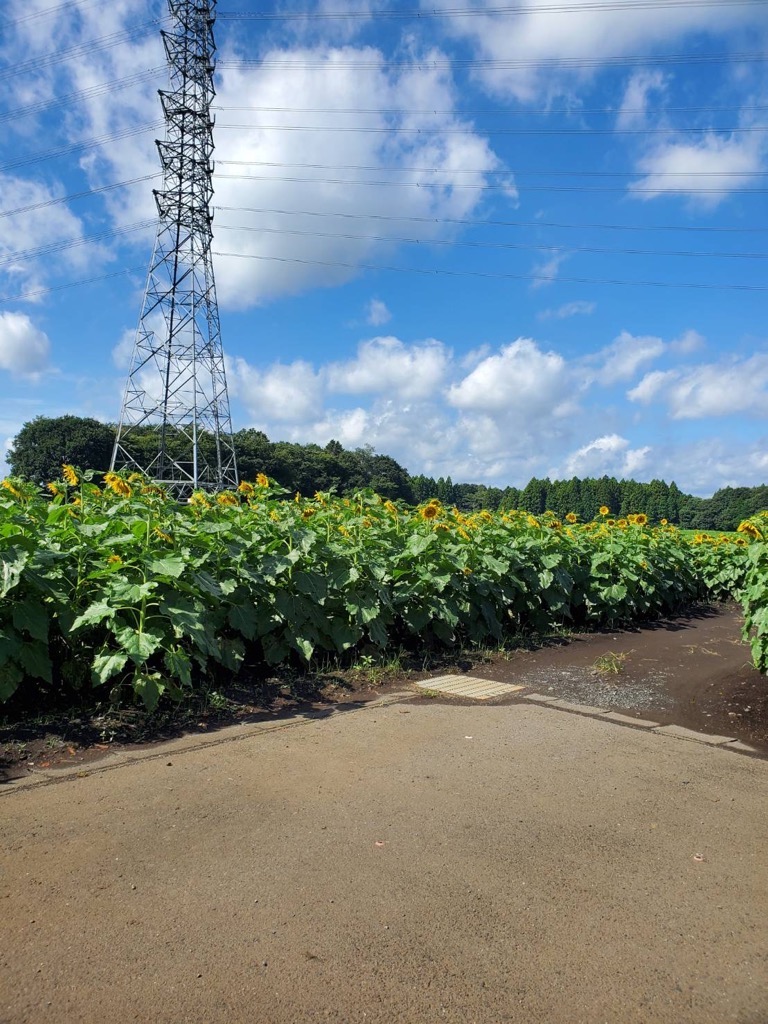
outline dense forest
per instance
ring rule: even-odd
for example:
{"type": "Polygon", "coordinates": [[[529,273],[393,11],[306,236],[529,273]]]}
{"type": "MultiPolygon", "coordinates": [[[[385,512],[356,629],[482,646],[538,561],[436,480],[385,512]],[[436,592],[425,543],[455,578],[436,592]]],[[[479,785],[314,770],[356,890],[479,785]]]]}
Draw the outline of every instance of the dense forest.
{"type": "MultiPolygon", "coordinates": [[[[370,447],[347,450],[336,440],[324,446],[270,440],[261,430],[244,429],[234,435],[239,471],[242,479],[252,479],[262,471],[291,492],[309,496],[318,491],[334,491],[342,496],[369,486],[385,497],[418,504],[434,497],[465,510],[522,508],[537,515],[549,509],[561,516],[573,511],[583,519],[592,519],[602,505],[618,516],[643,511],[653,523],[665,519],[682,527],[703,530],[734,530],[744,518],[768,507],[768,485],[719,489],[710,499],[684,494],[675,484],[656,479],[646,483],[609,477],[564,480],[531,479],[523,489],[490,487],[482,484],[454,483],[450,477],[436,479],[422,475],[412,476],[390,456],[378,454],[370,447]]],[[[59,478],[62,462],[69,462],[86,469],[106,469],[109,465],[116,427],[83,417],[66,416],[55,418],[39,417],[23,426],[7,455],[11,473],[42,484],[59,478]]],[[[138,437],[149,453],[156,443],[155,433],[149,429],[138,437]]]]}

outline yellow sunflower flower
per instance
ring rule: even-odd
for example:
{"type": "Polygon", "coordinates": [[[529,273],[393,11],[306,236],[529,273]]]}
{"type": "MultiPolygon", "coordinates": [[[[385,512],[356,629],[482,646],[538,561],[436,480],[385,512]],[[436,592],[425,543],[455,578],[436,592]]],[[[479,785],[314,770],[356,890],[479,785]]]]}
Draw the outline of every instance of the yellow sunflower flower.
{"type": "Polygon", "coordinates": [[[67,484],[74,487],[79,484],[79,478],[75,469],[71,464],[62,464],[62,474],[67,484]]]}
{"type": "Polygon", "coordinates": [[[742,533],[754,540],[758,540],[763,539],[763,535],[759,529],[750,520],[744,520],[739,526],[737,530],[738,533],[742,533]]]}
{"type": "Polygon", "coordinates": [[[435,519],[439,514],[439,509],[437,505],[430,503],[422,508],[420,511],[420,515],[423,519],[430,520],[435,519]]]}
{"type": "Polygon", "coordinates": [[[646,526],[648,522],[648,518],[646,514],[640,513],[635,516],[635,523],[640,526],[646,526]]]}
{"type": "Polygon", "coordinates": [[[252,496],[255,492],[254,485],[246,481],[242,481],[238,487],[238,491],[242,494],[248,497],[252,496]]]}
{"type": "Polygon", "coordinates": [[[259,487],[266,488],[270,487],[270,482],[268,477],[263,473],[258,473],[256,479],[256,483],[259,487]]]}
{"type": "Polygon", "coordinates": [[[225,491],[217,494],[216,499],[217,503],[221,506],[237,506],[239,503],[237,497],[230,492],[225,491]]]}
{"type": "Polygon", "coordinates": [[[609,515],[610,514],[610,510],[607,506],[603,505],[604,506],[601,506],[599,510],[599,514],[604,517],[609,515]]]}
{"type": "Polygon", "coordinates": [[[570,524],[574,524],[578,521],[578,517],[574,512],[569,512],[565,517],[566,521],[570,524]]]}

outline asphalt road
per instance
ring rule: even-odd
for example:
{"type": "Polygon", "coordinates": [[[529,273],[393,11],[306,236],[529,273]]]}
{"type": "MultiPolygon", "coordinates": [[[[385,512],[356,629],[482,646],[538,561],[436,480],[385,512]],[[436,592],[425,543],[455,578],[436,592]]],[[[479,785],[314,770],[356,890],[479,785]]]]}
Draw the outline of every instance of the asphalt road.
{"type": "Polygon", "coordinates": [[[172,1024],[292,1024],[333,1021],[354,1024],[640,1023],[763,1024],[768,1021],[768,761],[530,703],[472,707],[403,700],[275,727],[236,727],[211,738],[176,741],[138,756],[107,759],[80,776],[4,786],[0,794],[0,1021],[172,1024]]]}

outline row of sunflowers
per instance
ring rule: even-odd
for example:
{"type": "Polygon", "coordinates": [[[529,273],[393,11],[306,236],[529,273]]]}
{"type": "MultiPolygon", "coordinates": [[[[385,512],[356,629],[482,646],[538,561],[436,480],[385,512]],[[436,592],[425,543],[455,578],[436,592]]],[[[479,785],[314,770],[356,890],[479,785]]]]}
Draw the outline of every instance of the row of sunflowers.
{"type": "Polygon", "coordinates": [[[43,497],[36,486],[11,477],[0,485],[0,701],[33,687],[39,693],[107,686],[114,701],[136,694],[151,709],[165,693],[176,699],[225,675],[271,665],[354,658],[359,651],[496,643],[517,632],[617,625],[672,614],[696,601],[743,597],[757,665],[768,666],[765,533],[768,515],[744,523],[738,536],[687,535],[665,522],[652,527],[643,514],[614,518],[605,506],[593,522],[580,522],[576,514],[533,516],[523,511],[465,513],[434,500],[414,508],[383,499],[369,490],[346,499],[319,492],[311,499],[288,495],[263,474],[231,491],[193,494],[185,505],[170,499],[161,488],[137,475],[83,473],[69,464],[43,497]]]}

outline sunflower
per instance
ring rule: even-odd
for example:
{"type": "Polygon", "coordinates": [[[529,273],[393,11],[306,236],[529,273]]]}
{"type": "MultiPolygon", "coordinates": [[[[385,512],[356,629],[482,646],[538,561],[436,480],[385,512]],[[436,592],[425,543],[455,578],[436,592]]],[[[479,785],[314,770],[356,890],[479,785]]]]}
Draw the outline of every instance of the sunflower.
{"type": "Polygon", "coordinates": [[[154,529],[155,535],[167,543],[173,544],[173,540],[172,536],[165,532],[157,526],[154,529]]]}
{"type": "Polygon", "coordinates": [[[668,521],[666,518],[662,518],[660,521],[660,525],[662,526],[666,526],[668,525],[668,521]]]}
{"type": "Polygon", "coordinates": [[[606,520],[606,525],[610,527],[612,527],[616,526],[616,520],[612,518],[610,518],[606,520]]]}
{"type": "Polygon", "coordinates": [[[607,505],[602,505],[599,510],[599,514],[604,517],[609,515],[610,514],[610,510],[607,505]]]}
{"type": "Polygon", "coordinates": [[[648,519],[647,515],[643,513],[640,513],[635,516],[635,523],[640,526],[646,526],[648,523],[648,519]]]}
{"type": "Polygon", "coordinates": [[[574,512],[569,512],[565,517],[566,521],[570,524],[574,524],[578,521],[578,517],[574,512]]]}
{"type": "Polygon", "coordinates": [[[439,514],[439,509],[437,505],[431,503],[421,508],[420,513],[421,517],[427,520],[435,519],[439,514]]]}
{"type": "Polygon", "coordinates": [[[255,492],[254,485],[246,481],[242,481],[238,487],[238,491],[242,494],[248,497],[252,496],[255,492]]]}
{"type": "Polygon", "coordinates": [[[107,472],[104,477],[105,483],[108,489],[119,496],[125,498],[131,497],[132,492],[132,488],[126,481],[117,474],[113,472],[107,472]]]}
{"type": "Polygon", "coordinates": [[[67,484],[74,487],[79,484],[79,477],[74,467],[70,464],[62,464],[62,474],[67,484]]]}
{"type": "Polygon", "coordinates": [[[53,482],[49,482],[46,486],[50,493],[55,497],[59,497],[62,493],[61,489],[57,483],[53,482]]]}
{"type": "Polygon", "coordinates": [[[111,554],[107,559],[107,563],[111,565],[121,565],[123,561],[120,555],[115,554],[111,554]]]}
{"type": "Polygon", "coordinates": [[[628,520],[624,518],[620,518],[617,522],[617,526],[622,529],[626,528],[628,524],[628,520]]]}
{"type": "Polygon", "coordinates": [[[304,520],[308,520],[312,518],[316,514],[316,510],[312,508],[305,508],[302,513],[302,517],[304,520]]]}
{"type": "Polygon", "coordinates": [[[258,473],[256,479],[256,483],[259,487],[266,488],[270,487],[270,482],[268,477],[263,473],[258,473]]]}
{"type": "Polygon", "coordinates": [[[446,523],[442,522],[434,523],[434,530],[439,531],[450,532],[450,526],[446,523]]]}
{"type": "Polygon", "coordinates": [[[217,503],[221,506],[237,506],[239,503],[237,497],[230,492],[226,491],[217,494],[216,499],[217,503]]]}
{"type": "Polygon", "coordinates": [[[761,532],[753,523],[748,520],[744,520],[738,527],[737,532],[745,534],[753,540],[759,540],[764,538],[761,532]]]}
{"type": "Polygon", "coordinates": [[[22,499],[22,494],[9,478],[2,479],[1,486],[15,497],[19,499],[22,499]]]}
{"type": "Polygon", "coordinates": [[[196,508],[202,508],[206,509],[210,508],[210,504],[204,492],[199,490],[194,492],[188,500],[188,504],[196,508]]]}
{"type": "Polygon", "coordinates": [[[532,515],[527,515],[527,522],[528,526],[537,527],[540,525],[538,520],[532,515]]]}

